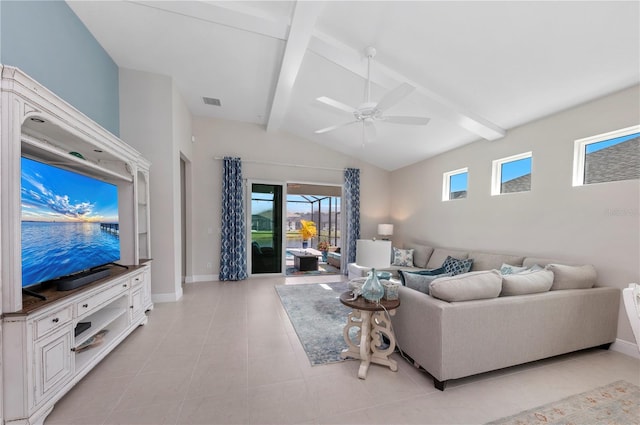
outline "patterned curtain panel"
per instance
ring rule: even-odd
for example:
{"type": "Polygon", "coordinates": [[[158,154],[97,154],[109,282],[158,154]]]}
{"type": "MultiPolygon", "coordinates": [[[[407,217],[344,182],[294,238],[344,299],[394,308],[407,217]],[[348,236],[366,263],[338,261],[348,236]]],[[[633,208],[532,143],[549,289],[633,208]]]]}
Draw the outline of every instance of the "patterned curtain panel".
{"type": "Polygon", "coordinates": [[[245,219],[243,195],[244,193],[241,164],[240,158],[224,157],[223,162],[222,203],[222,229],[219,280],[224,281],[232,281],[243,280],[248,277],[247,273],[245,219]]]}
{"type": "Polygon", "coordinates": [[[341,257],[341,269],[346,276],[348,273],[347,264],[355,262],[356,256],[356,242],[360,237],[360,212],[359,208],[360,192],[360,188],[359,169],[347,168],[344,172],[344,195],[345,199],[343,199],[346,222],[346,236],[345,247],[346,251],[341,257]]]}

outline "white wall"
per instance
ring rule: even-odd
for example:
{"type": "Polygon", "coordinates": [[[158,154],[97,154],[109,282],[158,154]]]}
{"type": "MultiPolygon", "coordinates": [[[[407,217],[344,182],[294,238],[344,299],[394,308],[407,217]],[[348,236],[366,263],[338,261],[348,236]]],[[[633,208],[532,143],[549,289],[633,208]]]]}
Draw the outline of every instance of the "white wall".
{"type": "MultiPolygon", "coordinates": [[[[597,268],[601,285],[622,288],[633,282],[640,282],[640,232],[639,221],[640,182],[636,180],[572,187],[572,167],[574,140],[638,124],[640,115],[640,87],[636,86],[509,131],[506,137],[494,142],[480,141],[391,173],[391,217],[397,228],[394,242],[399,245],[411,241],[425,242],[438,246],[485,250],[555,258],[578,264],[591,263],[597,268]],[[490,196],[491,168],[492,160],[529,151],[533,151],[531,192],[496,196],[490,196]],[[442,173],[463,167],[469,167],[469,190],[468,199],[442,202],[442,173]]],[[[634,340],[621,303],[618,336],[627,341],[634,340]]]]}
{"type": "Polygon", "coordinates": [[[343,169],[348,167],[361,168],[361,237],[374,237],[378,224],[389,219],[389,172],[383,170],[301,138],[282,132],[267,133],[263,126],[226,120],[197,117],[193,121],[193,132],[196,138],[193,148],[193,159],[192,166],[194,203],[192,216],[193,230],[193,281],[208,279],[216,276],[219,270],[221,210],[221,190],[222,162],[213,157],[236,156],[243,158],[243,178],[279,183],[294,182],[342,185],[343,181],[343,169]],[[292,167],[251,163],[250,161],[258,161],[305,165],[310,168],[292,167]],[[327,167],[339,170],[322,170],[314,167],[327,167]],[[211,268],[206,267],[211,262],[211,268]]]}
{"type": "MultiPolygon", "coordinates": [[[[186,166],[185,175],[186,185],[185,189],[186,203],[186,232],[185,236],[187,241],[186,250],[186,273],[188,274],[191,269],[191,255],[192,251],[190,243],[193,239],[191,223],[192,203],[193,196],[192,189],[191,162],[193,154],[193,150],[191,122],[191,114],[175,83],[172,85],[173,99],[173,137],[175,149],[173,158],[175,159],[178,175],[177,183],[174,188],[174,195],[176,200],[181,200],[180,163],[180,159],[184,159],[186,166]]],[[[178,277],[182,282],[181,264],[182,260],[181,253],[182,224],[174,229],[177,243],[177,256],[176,260],[178,277]]],[[[174,212],[175,216],[181,219],[181,203],[177,201],[174,205],[174,212]]]]}
{"type": "Polygon", "coordinates": [[[181,252],[180,239],[181,235],[180,220],[180,185],[179,160],[181,150],[187,156],[191,155],[189,143],[191,136],[189,112],[174,86],[172,79],[165,76],[120,68],[120,112],[121,138],[139,151],[151,162],[150,181],[151,252],[153,260],[152,285],[152,293],[154,301],[171,301],[179,299],[182,295],[180,271],[181,252]]]}

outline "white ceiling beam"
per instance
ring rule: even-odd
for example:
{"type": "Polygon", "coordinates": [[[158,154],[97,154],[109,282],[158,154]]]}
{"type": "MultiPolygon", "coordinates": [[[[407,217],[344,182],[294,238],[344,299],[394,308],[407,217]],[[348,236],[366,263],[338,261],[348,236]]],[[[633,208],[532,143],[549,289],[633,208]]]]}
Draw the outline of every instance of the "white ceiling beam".
{"type": "MultiPolygon", "coordinates": [[[[505,136],[506,130],[495,124],[466,110],[453,102],[422,86],[418,83],[377,61],[371,72],[371,80],[384,88],[391,89],[404,82],[416,87],[416,91],[427,101],[431,110],[436,112],[439,117],[450,121],[487,140],[496,140],[505,136]]],[[[316,30],[309,43],[309,50],[363,78],[367,79],[367,65],[364,55],[364,51],[359,51],[326,34],[316,30]]]]}
{"type": "Polygon", "coordinates": [[[315,23],[324,5],[323,3],[317,2],[298,1],[295,6],[277,83],[266,128],[268,132],[278,130],[282,125],[297,77],[310,40],[312,36],[315,23]]]}
{"type": "Polygon", "coordinates": [[[131,3],[208,22],[242,30],[277,39],[286,40],[289,27],[288,19],[268,16],[263,12],[245,5],[241,2],[225,1],[221,2],[205,1],[133,1],[131,3]]]}

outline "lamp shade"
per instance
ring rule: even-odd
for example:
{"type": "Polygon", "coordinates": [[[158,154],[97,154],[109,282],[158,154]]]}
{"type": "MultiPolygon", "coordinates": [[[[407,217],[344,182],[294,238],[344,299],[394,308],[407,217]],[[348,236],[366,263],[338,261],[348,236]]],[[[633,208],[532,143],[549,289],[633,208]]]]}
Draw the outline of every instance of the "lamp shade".
{"type": "Polygon", "coordinates": [[[390,267],[391,247],[391,241],[377,240],[370,240],[358,239],[356,246],[356,264],[365,267],[382,269],[390,267]]]}
{"type": "Polygon", "coordinates": [[[378,227],[378,234],[384,236],[389,236],[393,235],[394,225],[392,224],[379,224],[378,227]]]}

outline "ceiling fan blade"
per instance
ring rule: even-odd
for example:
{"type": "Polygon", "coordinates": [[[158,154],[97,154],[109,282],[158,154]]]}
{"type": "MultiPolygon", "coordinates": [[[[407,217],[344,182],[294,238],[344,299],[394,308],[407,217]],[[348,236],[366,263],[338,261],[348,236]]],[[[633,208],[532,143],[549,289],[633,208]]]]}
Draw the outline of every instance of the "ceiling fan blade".
{"type": "Polygon", "coordinates": [[[359,122],[360,121],[351,121],[349,122],[336,125],[313,131],[315,132],[313,133],[320,134],[321,134],[335,130],[335,129],[343,127],[359,122]]]}
{"type": "Polygon", "coordinates": [[[385,122],[398,124],[419,125],[424,125],[429,124],[430,118],[424,117],[400,116],[383,116],[382,119],[385,122]]]}
{"type": "Polygon", "coordinates": [[[393,90],[389,92],[380,100],[376,106],[381,112],[395,105],[405,97],[415,90],[415,87],[407,83],[404,83],[399,86],[393,90]]]}
{"type": "Polygon", "coordinates": [[[336,100],[329,98],[325,96],[321,96],[316,99],[318,101],[325,104],[340,110],[353,114],[356,110],[356,109],[350,106],[336,100]]]}

